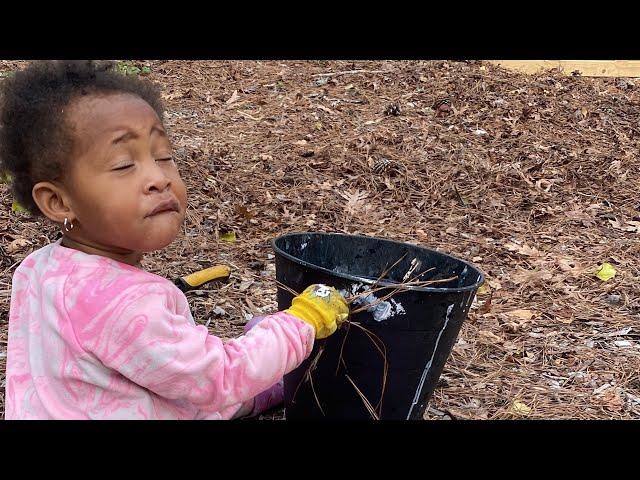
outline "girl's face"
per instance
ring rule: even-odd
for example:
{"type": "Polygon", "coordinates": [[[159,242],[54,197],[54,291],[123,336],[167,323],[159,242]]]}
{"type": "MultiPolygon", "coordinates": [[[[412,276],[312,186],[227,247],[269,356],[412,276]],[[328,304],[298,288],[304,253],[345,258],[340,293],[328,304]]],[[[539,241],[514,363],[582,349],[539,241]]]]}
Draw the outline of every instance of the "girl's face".
{"type": "Polygon", "coordinates": [[[73,236],[91,244],[135,252],[147,252],[163,248],[175,239],[184,220],[186,205],[186,189],[173,160],[171,146],[160,120],[151,106],[137,96],[115,93],[82,97],[71,104],[66,118],[73,129],[75,140],[74,158],[70,159],[68,174],[64,182],[78,226],[72,232],[73,236]]]}

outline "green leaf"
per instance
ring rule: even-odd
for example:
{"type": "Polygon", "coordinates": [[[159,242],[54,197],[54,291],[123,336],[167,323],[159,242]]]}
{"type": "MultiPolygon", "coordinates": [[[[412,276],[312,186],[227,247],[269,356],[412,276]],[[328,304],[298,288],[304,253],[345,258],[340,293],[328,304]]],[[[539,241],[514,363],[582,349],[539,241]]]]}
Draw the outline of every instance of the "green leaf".
{"type": "Polygon", "coordinates": [[[11,175],[8,173],[0,173],[0,184],[9,184],[11,181],[11,175]]]}
{"type": "Polygon", "coordinates": [[[478,295],[480,296],[487,295],[491,293],[491,289],[488,285],[487,283],[483,283],[479,288],[477,292],[478,295]]]}
{"type": "Polygon", "coordinates": [[[142,71],[137,67],[130,62],[129,61],[125,62],[119,60],[116,64],[116,70],[120,73],[124,75],[137,75],[142,71]]]}
{"type": "Polygon", "coordinates": [[[236,234],[234,231],[231,231],[220,234],[220,240],[231,243],[236,241],[236,234]]]}
{"type": "Polygon", "coordinates": [[[616,273],[616,269],[609,263],[604,262],[598,269],[595,274],[599,279],[603,281],[607,281],[614,277],[616,273]]]}
{"type": "Polygon", "coordinates": [[[151,73],[151,69],[147,66],[144,66],[141,71],[142,74],[147,75],[151,73]]]}
{"type": "Polygon", "coordinates": [[[12,211],[16,213],[23,212],[27,212],[27,210],[23,207],[16,201],[15,200],[12,204],[12,211]]]}
{"type": "Polygon", "coordinates": [[[119,61],[117,61],[116,64],[116,69],[119,73],[126,74],[126,66],[125,62],[119,61]]]}

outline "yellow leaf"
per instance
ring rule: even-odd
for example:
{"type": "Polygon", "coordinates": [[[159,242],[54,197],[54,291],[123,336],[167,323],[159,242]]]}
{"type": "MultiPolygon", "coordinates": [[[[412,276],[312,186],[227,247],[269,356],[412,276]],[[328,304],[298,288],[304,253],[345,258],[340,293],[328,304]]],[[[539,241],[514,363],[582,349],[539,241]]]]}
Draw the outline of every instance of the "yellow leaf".
{"type": "Polygon", "coordinates": [[[477,295],[481,296],[488,295],[491,291],[491,290],[487,283],[483,283],[480,287],[477,292],[477,295]]]}
{"type": "Polygon", "coordinates": [[[23,207],[16,201],[15,200],[12,204],[12,211],[17,213],[18,212],[27,212],[27,210],[23,207]]]}
{"type": "Polygon", "coordinates": [[[615,267],[609,263],[604,262],[598,269],[595,274],[599,279],[603,281],[607,281],[614,277],[616,273],[615,267]]]}
{"type": "Polygon", "coordinates": [[[220,240],[228,242],[235,242],[236,240],[236,235],[234,231],[229,231],[231,232],[226,232],[222,234],[220,234],[220,240]]]}
{"type": "Polygon", "coordinates": [[[529,415],[531,413],[532,409],[524,403],[517,400],[516,400],[512,403],[511,408],[511,412],[518,415],[525,416],[529,415]]]}

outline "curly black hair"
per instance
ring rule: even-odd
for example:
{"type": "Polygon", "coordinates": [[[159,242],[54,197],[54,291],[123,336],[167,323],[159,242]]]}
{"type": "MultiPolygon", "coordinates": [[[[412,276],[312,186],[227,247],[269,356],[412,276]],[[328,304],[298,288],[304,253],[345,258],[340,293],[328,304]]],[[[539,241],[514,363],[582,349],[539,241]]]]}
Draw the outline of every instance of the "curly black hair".
{"type": "Polygon", "coordinates": [[[75,61],[37,61],[0,82],[0,169],[4,175],[10,175],[13,195],[22,206],[34,215],[42,215],[32,197],[32,188],[37,182],[60,180],[63,176],[67,161],[73,149],[73,136],[65,121],[64,112],[66,106],[79,96],[106,93],[127,93],[136,95],[148,103],[162,120],[164,111],[159,88],[151,82],[119,73],[114,62],[75,61]]]}

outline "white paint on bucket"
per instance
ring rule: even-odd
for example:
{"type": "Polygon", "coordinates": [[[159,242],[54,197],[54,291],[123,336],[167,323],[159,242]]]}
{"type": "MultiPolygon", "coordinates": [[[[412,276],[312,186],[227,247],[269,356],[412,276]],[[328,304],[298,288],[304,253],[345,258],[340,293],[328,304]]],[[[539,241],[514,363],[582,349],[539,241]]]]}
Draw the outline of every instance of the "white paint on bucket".
{"type": "Polygon", "coordinates": [[[468,266],[465,265],[465,266],[460,275],[460,279],[459,286],[462,286],[462,282],[466,279],[466,276],[468,272],[468,266]]]}
{"type": "Polygon", "coordinates": [[[450,315],[455,305],[451,303],[447,309],[444,325],[441,331],[440,331],[436,340],[432,355],[426,365],[420,380],[418,387],[416,391],[406,419],[409,420],[411,416],[413,409],[417,403],[427,375],[431,367],[442,334],[445,330],[447,326],[449,321],[450,315]]]}
{"type": "MultiPolygon", "coordinates": [[[[367,311],[371,313],[375,321],[380,322],[384,321],[399,315],[405,315],[406,312],[402,304],[393,299],[381,302],[379,298],[373,293],[369,293],[366,295],[361,295],[352,302],[355,306],[364,305],[370,305],[367,311]]],[[[342,290],[339,292],[344,296],[353,296],[370,291],[371,286],[361,283],[350,285],[350,291],[342,290]]]]}

